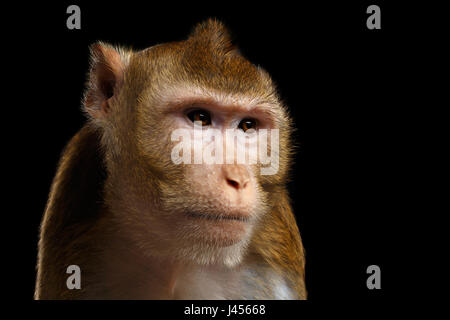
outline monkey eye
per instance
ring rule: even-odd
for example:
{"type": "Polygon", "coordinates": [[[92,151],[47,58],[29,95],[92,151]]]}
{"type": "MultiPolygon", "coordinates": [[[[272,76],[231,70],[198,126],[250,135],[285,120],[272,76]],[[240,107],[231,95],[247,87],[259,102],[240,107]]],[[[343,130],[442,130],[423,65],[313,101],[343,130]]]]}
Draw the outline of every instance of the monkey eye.
{"type": "Polygon", "coordinates": [[[252,129],[256,130],[256,120],[248,118],[241,120],[238,126],[238,128],[242,129],[245,132],[250,129],[252,129]]]}
{"type": "Polygon", "coordinates": [[[210,113],[204,110],[198,109],[197,110],[189,111],[191,112],[187,113],[187,116],[192,122],[199,121],[202,123],[202,126],[206,126],[211,124],[211,118],[210,113]]]}

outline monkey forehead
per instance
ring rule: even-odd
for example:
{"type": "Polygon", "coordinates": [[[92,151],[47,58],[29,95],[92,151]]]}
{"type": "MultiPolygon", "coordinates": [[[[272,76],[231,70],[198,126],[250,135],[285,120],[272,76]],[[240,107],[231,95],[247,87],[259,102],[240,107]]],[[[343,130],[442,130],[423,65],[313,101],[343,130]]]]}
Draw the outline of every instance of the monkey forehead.
{"type": "Polygon", "coordinates": [[[252,112],[262,114],[276,126],[286,118],[286,111],[280,100],[270,77],[263,69],[255,66],[248,62],[244,62],[244,58],[232,54],[230,57],[219,57],[219,54],[212,53],[208,55],[218,55],[208,60],[196,54],[192,55],[192,48],[183,42],[158,45],[145,50],[132,59],[130,66],[131,71],[128,78],[131,83],[135,81],[138,83],[128,86],[134,90],[140,87],[138,94],[138,101],[141,106],[155,108],[162,112],[170,107],[173,108],[177,106],[183,107],[190,103],[201,103],[225,109],[229,111],[252,112]]]}
{"type": "Polygon", "coordinates": [[[262,68],[253,64],[242,56],[235,50],[218,50],[213,46],[191,40],[161,44],[146,49],[135,54],[129,66],[131,80],[138,75],[139,80],[145,83],[145,87],[152,87],[156,90],[167,87],[175,83],[190,83],[200,87],[232,94],[238,94],[252,96],[263,96],[267,98],[277,99],[276,89],[269,74],[262,68]]]}
{"type": "Polygon", "coordinates": [[[229,93],[236,93],[252,95],[261,95],[274,94],[275,90],[270,77],[262,68],[256,66],[235,51],[219,52],[210,48],[206,47],[193,46],[186,49],[180,59],[180,66],[186,78],[205,87],[216,89],[229,93]]]}
{"type": "Polygon", "coordinates": [[[200,87],[190,83],[179,83],[166,88],[159,92],[155,101],[154,90],[144,91],[139,99],[143,108],[150,106],[152,110],[156,110],[161,113],[183,110],[190,107],[205,108],[214,108],[214,110],[235,113],[245,113],[249,115],[253,114],[263,118],[276,127],[286,118],[286,113],[283,107],[277,99],[267,99],[267,97],[263,97],[246,94],[242,94],[228,93],[218,90],[200,87]]]}

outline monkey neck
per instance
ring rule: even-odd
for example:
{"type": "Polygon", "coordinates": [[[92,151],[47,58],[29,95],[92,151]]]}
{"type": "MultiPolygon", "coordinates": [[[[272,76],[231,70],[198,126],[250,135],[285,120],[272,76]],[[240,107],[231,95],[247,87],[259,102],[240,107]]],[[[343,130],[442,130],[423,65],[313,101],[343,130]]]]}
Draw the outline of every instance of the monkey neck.
{"type": "MultiPolygon", "coordinates": [[[[121,197],[127,192],[111,193],[106,189],[106,201],[114,211],[105,208],[105,212],[100,230],[110,230],[97,237],[101,239],[97,245],[102,254],[100,258],[101,270],[104,279],[100,284],[100,296],[112,299],[185,299],[193,298],[204,299],[216,298],[221,299],[225,296],[221,287],[234,283],[238,275],[231,272],[222,264],[205,266],[174,258],[173,249],[160,232],[154,232],[168,226],[158,224],[162,219],[158,219],[142,224],[142,217],[151,212],[155,215],[158,209],[152,206],[139,206],[139,199],[128,199],[124,201],[121,197]],[[208,296],[204,296],[205,292],[199,284],[206,285],[211,289],[208,296]],[[133,203],[133,208],[128,208],[127,203],[133,203]],[[213,279],[224,279],[218,282],[213,279]],[[199,281],[192,281],[195,277],[199,281]],[[136,222],[132,219],[141,219],[136,222]]],[[[100,268],[95,267],[95,272],[100,268]]]]}
{"type": "Polygon", "coordinates": [[[186,265],[172,259],[159,257],[151,257],[142,253],[136,245],[131,241],[122,236],[116,236],[108,241],[103,247],[104,283],[105,294],[110,295],[114,299],[174,299],[176,286],[179,276],[186,270],[186,265]]]}

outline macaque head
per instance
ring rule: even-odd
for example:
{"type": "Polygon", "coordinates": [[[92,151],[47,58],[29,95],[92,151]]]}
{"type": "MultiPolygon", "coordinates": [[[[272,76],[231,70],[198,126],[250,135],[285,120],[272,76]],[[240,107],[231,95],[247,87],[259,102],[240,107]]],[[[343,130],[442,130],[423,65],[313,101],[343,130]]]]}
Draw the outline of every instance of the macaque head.
{"type": "Polygon", "coordinates": [[[285,182],[290,154],[289,135],[291,124],[286,111],[280,102],[271,79],[265,71],[246,60],[232,44],[227,31],[220,22],[209,20],[196,27],[187,40],[157,45],[140,51],[118,48],[102,43],[96,43],[91,47],[92,55],[88,86],[83,105],[92,124],[101,130],[103,151],[108,175],[105,187],[106,203],[111,205],[111,218],[117,220],[122,232],[132,238],[145,255],[176,257],[181,260],[204,264],[217,263],[232,266],[241,260],[255,228],[272,206],[271,193],[285,182]]]}

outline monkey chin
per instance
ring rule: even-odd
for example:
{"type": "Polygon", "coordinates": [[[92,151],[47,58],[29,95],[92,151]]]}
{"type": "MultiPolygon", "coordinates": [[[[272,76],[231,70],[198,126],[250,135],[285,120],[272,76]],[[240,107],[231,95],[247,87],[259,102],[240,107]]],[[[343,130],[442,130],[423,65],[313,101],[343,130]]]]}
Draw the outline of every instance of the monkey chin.
{"type": "Polygon", "coordinates": [[[241,241],[245,237],[252,225],[252,220],[248,214],[236,213],[231,214],[203,213],[186,212],[185,215],[188,224],[193,225],[200,230],[192,235],[198,240],[214,246],[224,247],[231,246],[241,241]]]}
{"type": "Polygon", "coordinates": [[[184,229],[186,237],[181,255],[190,260],[202,265],[221,264],[231,267],[237,265],[241,260],[250,240],[254,222],[254,219],[248,216],[238,215],[231,216],[207,214],[203,214],[189,212],[184,214],[186,222],[184,229]]]}

